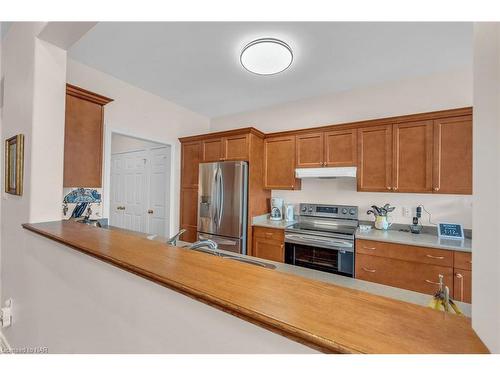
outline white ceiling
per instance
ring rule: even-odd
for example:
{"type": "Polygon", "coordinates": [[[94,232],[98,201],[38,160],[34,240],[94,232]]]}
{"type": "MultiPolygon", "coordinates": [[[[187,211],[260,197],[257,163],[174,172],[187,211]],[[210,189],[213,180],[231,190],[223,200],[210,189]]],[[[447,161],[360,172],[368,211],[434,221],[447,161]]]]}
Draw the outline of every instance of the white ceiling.
{"type": "Polygon", "coordinates": [[[364,86],[434,73],[472,65],[472,23],[349,23],[290,22],[284,23],[240,22],[184,23],[100,22],[70,49],[70,57],[204,115],[211,117],[251,110],[298,99],[342,91],[364,86]],[[248,42],[259,37],[273,37],[282,39],[290,45],[294,52],[294,63],[285,72],[272,76],[260,76],[249,73],[239,64],[239,53],[248,42]]]}

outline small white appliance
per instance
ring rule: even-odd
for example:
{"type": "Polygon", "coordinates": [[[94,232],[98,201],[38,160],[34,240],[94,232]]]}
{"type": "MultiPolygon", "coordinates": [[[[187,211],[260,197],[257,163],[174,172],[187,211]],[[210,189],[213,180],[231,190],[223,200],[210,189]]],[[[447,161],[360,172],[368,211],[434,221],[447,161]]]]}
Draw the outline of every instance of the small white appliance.
{"type": "Polygon", "coordinates": [[[283,218],[283,212],[284,200],[281,198],[271,198],[271,210],[270,219],[273,220],[282,220],[283,218]]]}
{"type": "Polygon", "coordinates": [[[293,204],[286,204],[285,207],[285,220],[288,221],[294,221],[294,208],[293,204]]]}

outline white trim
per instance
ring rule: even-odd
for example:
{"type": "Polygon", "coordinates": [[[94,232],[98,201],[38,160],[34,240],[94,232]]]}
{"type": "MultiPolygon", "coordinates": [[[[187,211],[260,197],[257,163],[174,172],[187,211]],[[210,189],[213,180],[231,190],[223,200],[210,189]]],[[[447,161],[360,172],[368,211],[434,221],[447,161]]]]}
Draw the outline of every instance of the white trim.
{"type": "Polygon", "coordinates": [[[3,353],[12,353],[12,349],[6,338],[3,334],[1,330],[0,332],[0,354],[3,353]]]}
{"type": "Polygon", "coordinates": [[[175,230],[174,227],[174,219],[178,212],[174,212],[175,186],[176,180],[174,175],[176,158],[175,157],[176,146],[171,143],[148,139],[133,132],[123,130],[115,127],[111,127],[104,123],[104,141],[103,164],[103,169],[102,194],[103,210],[102,215],[109,220],[110,214],[110,192],[111,158],[113,154],[111,150],[112,140],[112,135],[115,134],[131,137],[144,141],[158,144],[158,147],[169,147],[170,157],[170,162],[169,175],[170,185],[167,191],[167,200],[169,208],[168,216],[168,226],[166,229],[166,234],[168,238],[175,230]]]}

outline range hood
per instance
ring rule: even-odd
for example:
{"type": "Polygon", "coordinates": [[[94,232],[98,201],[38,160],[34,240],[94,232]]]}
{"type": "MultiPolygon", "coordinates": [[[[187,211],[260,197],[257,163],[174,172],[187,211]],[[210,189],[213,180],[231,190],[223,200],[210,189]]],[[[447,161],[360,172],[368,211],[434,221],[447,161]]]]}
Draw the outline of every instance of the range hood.
{"type": "Polygon", "coordinates": [[[320,168],[296,168],[295,173],[296,178],[356,178],[356,167],[324,167],[320,168]]]}

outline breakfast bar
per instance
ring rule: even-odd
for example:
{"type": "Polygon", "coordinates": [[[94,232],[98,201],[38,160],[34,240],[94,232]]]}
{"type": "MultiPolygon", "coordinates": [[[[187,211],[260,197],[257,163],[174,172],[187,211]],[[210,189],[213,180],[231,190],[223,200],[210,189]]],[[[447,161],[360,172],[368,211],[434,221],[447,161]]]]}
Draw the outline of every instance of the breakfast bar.
{"type": "Polygon", "coordinates": [[[486,353],[489,351],[473,330],[469,318],[440,312],[421,306],[280,271],[234,261],[154,241],[121,231],[102,229],[68,221],[51,222],[22,225],[25,229],[62,244],[70,251],[78,251],[149,280],[292,340],[306,346],[325,353],[486,353]]]}

